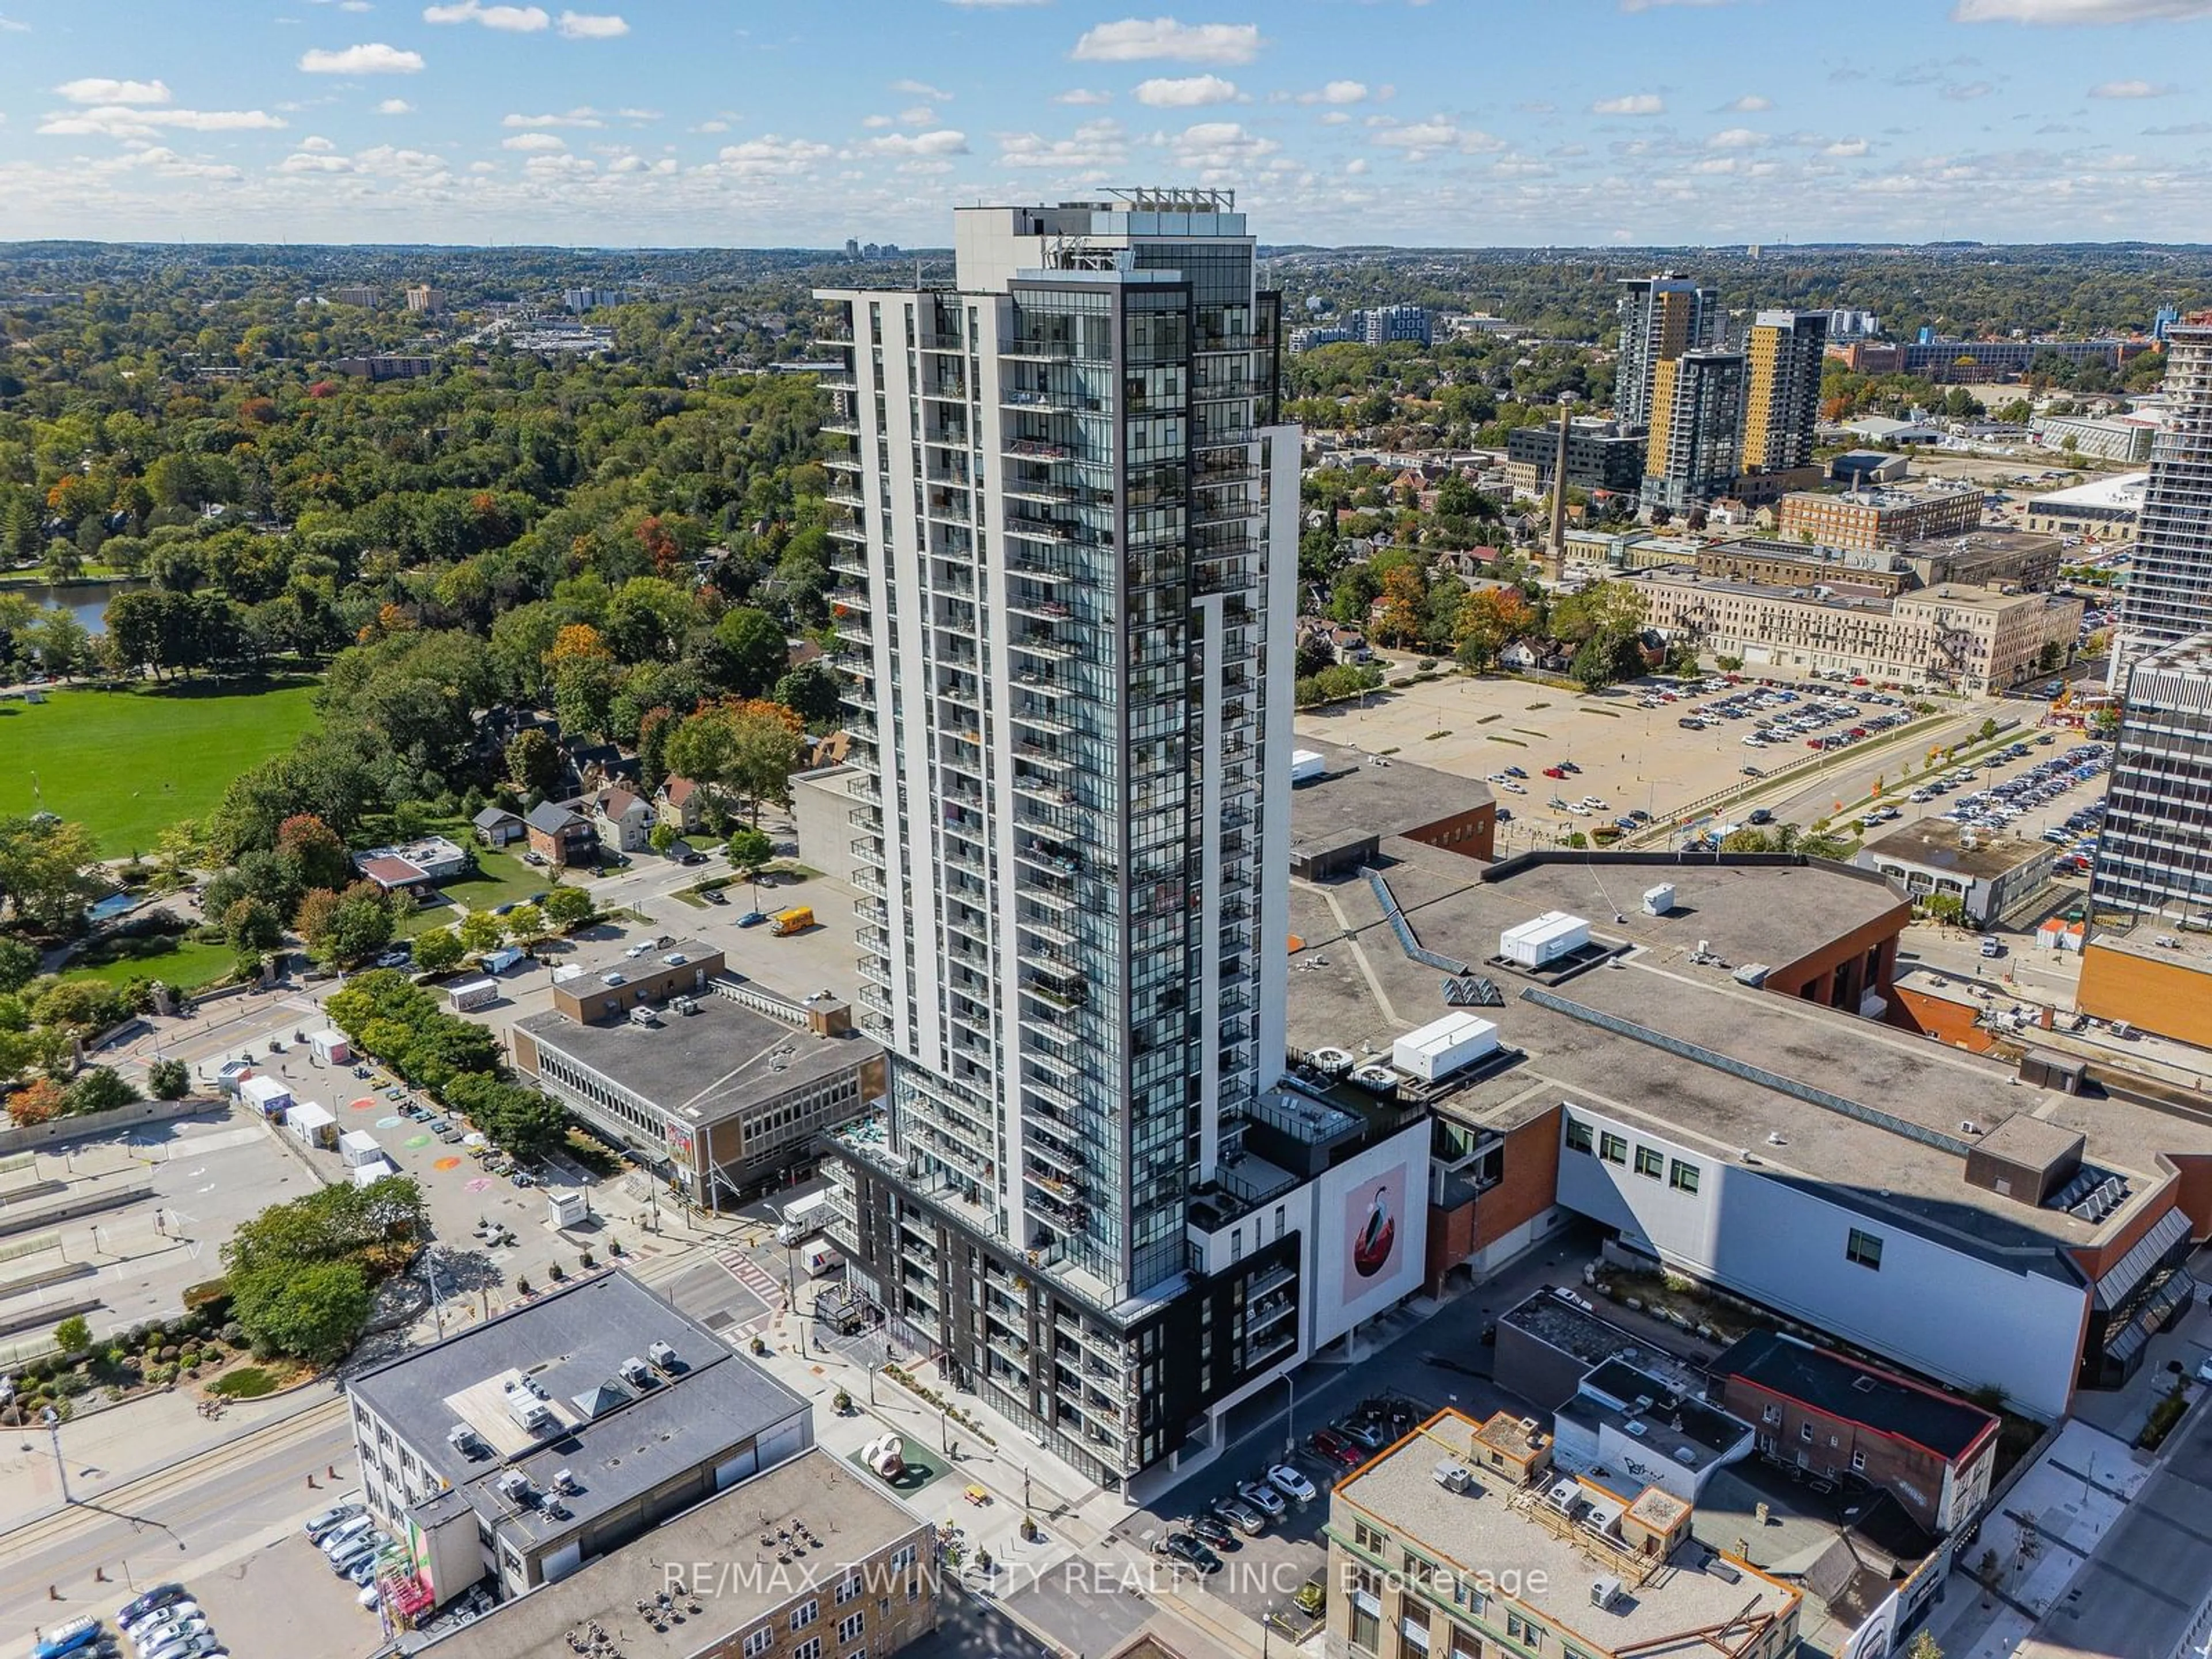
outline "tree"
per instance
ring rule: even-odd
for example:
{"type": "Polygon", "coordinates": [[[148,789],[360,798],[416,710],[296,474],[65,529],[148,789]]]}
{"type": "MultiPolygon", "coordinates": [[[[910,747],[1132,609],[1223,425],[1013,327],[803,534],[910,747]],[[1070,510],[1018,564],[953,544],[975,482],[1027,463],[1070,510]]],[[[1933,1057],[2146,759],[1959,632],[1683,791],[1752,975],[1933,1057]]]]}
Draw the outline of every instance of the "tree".
{"type": "Polygon", "coordinates": [[[562,1106],[535,1089],[477,1073],[455,1079],[448,1092],[451,1103],[465,1113],[478,1129],[505,1151],[527,1158],[556,1147],[564,1139],[569,1119],[562,1106]]]}
{"type": "Polygon", "coordinates": [[[456,929],[458,939],[465,952],[472,955],[482,955],[499,948],[507,935],[506,921],[487,910],[477,909],[471,911],[462,918],[456,929]]]}
{"type": "Polygon", "coordinates": [[[817,658],[783,674],[775,681],[770,696],[773,701],[793,710],[809,726],[827,726],[842,717],[841,688],[836,672],[824,661],[817,658]]]}
{"type": "Polygon", "coordinates": [[[1998,724],[1994,716],[1986,717],[1977,730],[1977,738],[1983,742],[1988,742],[1995,738],[1998,732],[1998,724]]]}
{"type": "Polygon", "coordinates": [[[667,757],[671,769],[718,794],[726,793],[748,800],[756,819],[762,799],[784,800],[789,773],[797,762],[801,729],[793,712],[771,702],[726,701],[701,710],[683,722],[669,739],[667,757]]]}
{"type": "Polygon", "coordinates": [[[12,994],[27,985],[38,972],[40,958],[39,951],[27,941],[0,935],[0,994],[12,994]]]}
{"type": "Polygon", "coordinates": [[[63,1320],[54,1329],[53,1339],[56,1345],[64,1357],[72,1358],[88,1352],[92,1345],[92,1335],[88,1321],[81,1315],[74,1315],[63,1320]]]}
{"type": "Polygon", "coordinates": [[[135,1091],[115,1070],[100,1066],[82,1073],[67,1086],[65,1112],[73,1116],[116,1109],[132,1103],[137,1097],[135,1091]]]}
{"type": "Polygon", "coordinates": [[[594,907],[589,894],[578,886],[556,886],[549,892],[541,907],[548,921],[564,931],[580,923],[591,915],[594,907]]]}
{"type": "Polygon", "coordinates": [[[1468,595],[1460,606],[1455,623],[1457,656],[1464,665],[1479,670],[1492,666],[1504,647],[1534,629],[1536,621],[1534,610],[1517,588],[1485,588],[1468,595]]]}
{"type": "Polygon", "coordinates": [[[315,959],[326,966],[352,967],[375,955],[391,943],[395,923],[392,902],[375,884],[365,881],[354,884],[341,894],[325,888],[309,893],[303,901],[294,926],[315,959]]]}
{"type": "Polygon", "coordinates": [[[519,732],[506,744],[503,757],[508,775],[519,789],[543,794],[550,791],[560,776],[560,751],[543,729],[532,726],[519,732]]]}
{"type": "Polygon", "coordinates": [[[414,959],[416,969],[425,974],[435,975],[449,972],[459,965],[468,952],[458,935],[451,928],[433,928],[417,936],[414,942],[414,959]]]}
{"type": "Polygon", "coordinates": [[[153,1062],[148,1068],[148,1089],[152,1097],[157,1100],[172,1101],[184,1098],[190,1091],[190,1076],[188,1068],[183,1060],[163,1059],[153,1062]]]}
{"type": "Polygon", "coordinates": [[[773,841],[767,833],[754,826],[742,826],[732,832],[727,842],[728,859],[732,867],[738,869],[753,868],[767,862],[774,854],[773,841]]]}
{"type": "Polygon", "coordinates": [[[1378,642],[1403,647],[1418,643],[1424,637],[1427,590],[1425,574],[1416,562],[1393,562],[1381,575],[1381,591],[1374,609],[1373,631],[1378,642]]]}
{"type": "Polygon", "coordinates": [[[253,1340],[277,1352],[317,1364],[331,1364],[348,1352],[366,1328],[373,1302],[365,1270],[357,1261],[343,1260],[289,1266],[284,1270],[232,1276],[233,1316],[253,1340]]]}
{"type": "Polygon", "coordinates": [[[33,933],[57,936],[74,930],[86,906],[106,889],[106,882],[97,872],[98,850],[89,830],[83,824],[25,816],[0,818],[0,915],[11,907],[18,925],[33,933]]]}
{"type": "Polygon", "coordinates": [[[300,890],[343,889],[353,879],[353,864],[343,840],[320,818],[311,813],[297,813],[283,820],[277,828],[275,849],[278,856],[291,862],[300,890]]]}
{"type": "Polygon", "coordinates": [[[552,932],[541,905],[526,902],[516,905],[505,919],[509,938],[526,949],[544,940],[552,932]]]}
{"type": "Polygon", "coordinates": [[[68,1103],[63,1086],[50,1078],[42,1078],[9,1096],[7,1104],[8,1115],[16,1126],[27,1127],[44,1123],[64,1113],[68,1103]]]}
{"type": "Polygon", "coordinates": [[[1943,1651],[1930,1632],[1924,1628],[1917,1633],[1906,1652],[1905,1659],[1944,1659],[1943,1651]]]}
{"type": "Polygon", "coordinates": [[[252,897],[240,897],[222,911],[222,925],[226,941],[238,952],[273,950],[283,941],[282,921],[275,908],[265,901],[252,897]]]}
{"type": "Polygon", "coordinates": [[[648,834],[648,843],[653,853],[665,856],[678,838],[677,829],[674,824],[666,821],[660,821],[654,823],[648,834]]]}
{"type": "Polygon", "coordinates": [[[713,634],[718,650],[717,665],[726,690],[741,698],[753,698],[765,693],[786,672],[789,652],[783,629],[765,611],[742,605],[727,611],[716,624],[713,634]]]}

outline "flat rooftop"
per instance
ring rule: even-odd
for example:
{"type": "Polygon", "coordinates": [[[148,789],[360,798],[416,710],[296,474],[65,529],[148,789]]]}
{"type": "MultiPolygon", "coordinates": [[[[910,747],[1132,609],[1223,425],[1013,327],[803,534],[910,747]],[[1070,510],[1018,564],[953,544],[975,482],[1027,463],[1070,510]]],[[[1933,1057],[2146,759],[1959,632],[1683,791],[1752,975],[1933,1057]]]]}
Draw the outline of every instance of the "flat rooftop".
{"type": "Polygon", "coordinates": [[[2212,676],[2212,634],[2201,634],[2164,648],[2142,659],[2134,672],[2165,670],[2172,673],[2196,676],[2212,676]]]}
{"type": "Polygon", "coordinates": [[[1992,1413],[1963,1401],[1769,1330],[1747,1334],[1712,1361],[1709,1370],[1717,1380],[1734,1376],[1831,1417],[1859,1425],[1955,1462],[1996,1431],[2000,1422],[1992,1413]]]}
{"type": "Polygon", "coordinates": [[[1863,854],[1954,874],[1972,880],[1993,880],[2018,868],[2051,856],[2055,848],[2014,836],[1974,830],[1938,818],[1926,818],[1900,826],[1863,845],[1863,854]]]}
{"type": "Polygon", "coordinates": [[[711,992],[696,997],[697,1012],[688,1015],[665,1009],[657,1027],[640,1027],[626,1021],[586,1025],[552,1010],[517,1021],[514,1029],[528,1034],[540,1045],[609,1078],[676,1117],[705,1125],[734,1115],[758,1102],[861,1064],[881,1051],[874,1042],[857,1034],[823,1037],[711,992]]]}
{"type": "Polygon", "coordinates": [[[1819,583],[1819,592],[1808,586],[1761,583],[1746,579],[1698,574],[1681,568],[1659,568],[1624,573],[1626,580],[1769,600],[1819,605],[1827,608],[1888,613],[1893,605],[1893,597],[1883,589],[1838,579],[1825,579],[1819,583]]]}
{"type": "MultiPolygon", "coordinates": [[[[2111,1238],[2160,1184],[2160,1153],[2212,1153],[2212,1127],[2125,1102],[2021,1088],[2011,1066],[1917,1039],[1896,1028],[1736,981],[1734,969],[1759,963],[1778,969],[1863,928],[1901,919],[1905,905],[1873,873],[1828,864],[1747,863],[1723,856],[1580,854],[1486,866],[1493,880],[1470,879],[1466,860],[1399,839],[1385,849],[1402,855],[1384,873],[1425,948],[1474,964],[1504,992],[1505,1006],[1481,1011],[1520,1057],[1438,1098],[1437,1108],[1459,1121],[1508,1132],[1575,1100],[1698,1146],[1711,1158],[1824,1182],[1830,1199],[2016,1268],[2073,1279],[2058,1251],[2111,1238]],[[2127,1178],[2133,1196],[2096,1224],[1967,1185],[1957,1136],[1963,1120],[1989,1130],[2020,1114],[2087,1136],[2087,1160],[2127,1178]],[[1553,908],[1588,918],[1594,939],[1632,947],[1547,992],[1491,962],[1500,932],[1553,908]],[[1643,915],[1639,895],[1662,881],[1676,886],[1676,909],[1665,918],[1643,915]],[[1815,1093],[1863,1109],[1856,1115],[1809,1099],[1815,1093]],[[1786,1090],[1759,1079],[1749,1067],[1778,1076],[1786,1090]],[[1717,962],[1690,960],[1702,942],[1717,962]]],[[[1339,884],[1328,892],[1293,882],[1291,925],[1308,941],[1289,973],[1288,1036],[1291,1047],[1381,1050],[1439,1012],[1443,975],[1405,956],[1365,884],[1339,884]],[[1352,925],[1348,941],[1326,901],[1333,896],[1352,925]]]]}
{"type": "Polygon", "coordinates": [[[1741,1445],[1752,1431],[1749,1425],[1691,1394],[1673,1390],[1663,1379],[1628,1361],[1608,1358],[1583,1378],[1577,1394],[1557,1408],[1553,1416],[1591,1426],[1611,1425],[1651,1449],[1653,1454],[1696,1472],[1710,1468],[1724,1455],[1741,1445]]]}
{"type": "Polygon", "coordinates": [[[1552,1347],[1570,1355],[1593,1369],[1617,1358],[1628,1358],[1637,1369],[1654,1376],[1679,1395],[1694,1395],[1701,1389],[1703,1380],[1641,1335],[1577,1305],[1571,1290],[1556,1289],[1534,1292],[1500,1316],[1500,1324],[1510,1325],[1552,1347]]]}
{"type": "Polygon", "coordinates": [[[1324,776],[1297,786],[1291,791],[1292,850],[1332,848],[1363,836],[1390,836],[1489,804],[1495,797],[1484,781],[1441,771],[1395,757],[1376,757],[1364,750],[1298,734],[1292,747],[1322,754],[1327,766],[1324,776]]]}
{"type": "Polygon", "coordinates": [[[732,1353],[709,1328],[677,1310],[623,1271],[588,1277],[354,1378],[349,1391],[380,1418],[403,1430],[431,1471],[525,1547],[582,1528],[623,1509],[725,1449],[809,1410],[805,1401],[757,1365],[732,1353]],[[559,1469],[570,1470],[581,1489],[562,1499],[569,1517],[557,1521],[535,1508],[518,1509],[495,1492],[495,1482],[507,1469],[520,1469],[544,1491],[559,1469]],[[504,1392],[511,1382],[531,1385],[554,1417],[552,1427],[526,1433],[507,1412],[504,1392]],[[641,1382],[623,1377],[624,1361],[644,1358],[656,1340],[672,1346],[676,1358],[641,1382]],[[471,1458],[450,1443],[447,1430],[463,1422],[476,1429],[491,1449],[471,1458]]]}
{"type": "MultiPolygon", "coordinates": [[[[811,1449],[721,1493],[568,1577],[508,1602],[428,1645],[439,1659],[533,1659],[572,1650],[572,1634],[589,1647],[588,1629],[594,1623],[617,1638],[623,1659],[685,1659],[726,1642],[734,1652],[736,1636],[813,1586],[826,1594],[854,1568],[926,1529],[926,1523],[879,1486],[825,1451],[811,1449]],[[702,1613],[657,1631],[639,1613],[637,1603],[671,1590],[671,1575],[696,1562],[711,1565],[712,1577],[696,1585],[702,1613]],[[818,1544],[780,1562],[778,1537],[800,1522],[818,1544]]],[[[883,1589],[872,1585],[869,1602],[883,1589]]]]}
{"type": "Polygon", "coordinates": [[[1613,1653],[1638,1647],[1668,1652],[1682,1632],[1736,1624],[1739,1633],[1729,1649],[1750,1633],[1743,1622],[1788,1616],[1800,1602],[1800,1592],[1753,1569],[1730,1565],[1714,1571],[1715,1555],[1692,1539],[1680,1547],[1668,1566],[1600,1608],[1591,1601],[1591,1583],[1613,1571],[1602,1557],[1535,1522],[1526,1511],[1543,1486],[1517,1487],[1464,1459],[1479,1425],[1474,1419],[1448,1408],[1336,1486],[1331,1519],[1346,1509],[1360,1511],[1450,1569],[1492,1574],[1509,1563],[1521,1576],[1520,1601],[1594,1649],[1613,1653]],[[1455,1494],[1437,1485],[1433,1471],[1447,1457],[1461,1462],[1472,1477],[1465,1491],[1455,1494]]]}
{"type": "Polygon", "coordinates": [[[2027,504],[2031,511],[2049,507],[2088,507],[2136,510],[2142,505],[2149,477],[2148,471],[2100,477],[2072,487],[2030,497],[2027,504]]]}

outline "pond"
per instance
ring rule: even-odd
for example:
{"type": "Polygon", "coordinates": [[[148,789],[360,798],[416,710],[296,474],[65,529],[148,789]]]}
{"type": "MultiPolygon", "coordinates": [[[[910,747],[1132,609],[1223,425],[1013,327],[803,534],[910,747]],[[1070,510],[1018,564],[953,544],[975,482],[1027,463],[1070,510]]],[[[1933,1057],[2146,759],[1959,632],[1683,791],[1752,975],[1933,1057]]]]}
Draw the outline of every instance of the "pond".
{"type": "Polygon", "coordinates": [[[104,613],[107,604],[118,593],[143,589],[150,585],[145,578],[127,578],[107,581],[87,581],[12,586],[3,591],[18,593],[42,606],[57,606],[69,610],[89,633],[96,635],[105,633],[104,613]]]}
{"type": "Polygon", "coordinates": [[[95,923],[127,913],[139,902],[139,896],[128,892],[118,892],[100,900],[88,908],[87,914],[89,920],[95,923]]]}

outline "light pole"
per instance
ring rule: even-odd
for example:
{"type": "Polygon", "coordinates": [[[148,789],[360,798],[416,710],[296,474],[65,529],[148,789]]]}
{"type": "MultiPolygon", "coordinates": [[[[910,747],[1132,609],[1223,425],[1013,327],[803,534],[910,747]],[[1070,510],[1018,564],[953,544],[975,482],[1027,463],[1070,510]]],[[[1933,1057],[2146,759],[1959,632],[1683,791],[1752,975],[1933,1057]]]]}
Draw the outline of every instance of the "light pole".
{"type": "Polygon", "coordinates": [[[1286,1372],[1285,1379],[1288,1389],[1288,1403],[1286,1410],[1286,1428],[1285,1455],[1294,1454],[1296,1447],[1295,1427],[1295,1374],[1286,1372]]]}
{"type": "Polygon", "coordinates": [[[59,1440],[60,1415],[55,1407],[50,1405],[42,1408],[41,1421],[49,1431],[64,1506],[72,1506],[75,1500],[70,1491],[65,1464],[59,1440]]]}

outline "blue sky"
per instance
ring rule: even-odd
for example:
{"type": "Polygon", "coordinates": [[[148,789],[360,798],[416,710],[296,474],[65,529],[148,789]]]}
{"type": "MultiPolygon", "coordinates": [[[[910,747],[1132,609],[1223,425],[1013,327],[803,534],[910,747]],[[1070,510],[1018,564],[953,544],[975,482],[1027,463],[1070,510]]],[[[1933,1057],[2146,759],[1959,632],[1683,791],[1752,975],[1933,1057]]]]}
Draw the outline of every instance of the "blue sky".
{"type": "Polygon", "coordinates": [[[578,5],[403,0],[0,0],[0,237],[766,246],[871,240],[942,245],[956,202],[1049,198],[1109,184],[1232,185],[1266,240],[1465,246],[1875,240],[2212,240],[2212,0],[1276,0],[1175,10],[1050,0],[579,0],[578,5]]]}

